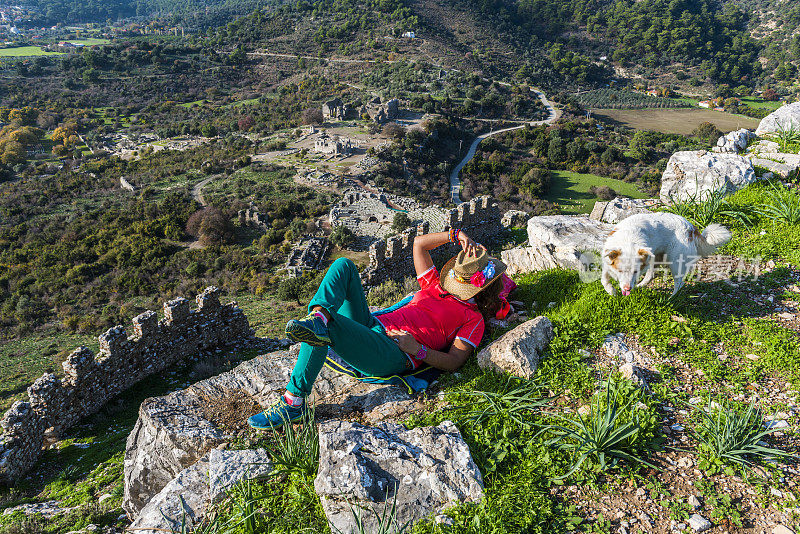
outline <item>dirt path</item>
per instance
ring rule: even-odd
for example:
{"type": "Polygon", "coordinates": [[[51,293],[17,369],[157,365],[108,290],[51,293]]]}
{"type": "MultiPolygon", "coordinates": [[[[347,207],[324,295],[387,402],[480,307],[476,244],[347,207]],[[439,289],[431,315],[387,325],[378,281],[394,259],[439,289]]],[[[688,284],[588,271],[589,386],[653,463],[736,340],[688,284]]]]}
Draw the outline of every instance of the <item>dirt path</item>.
{"type": "Polygon", "coordinates": [[[208,183],[214,179],[214,175],[207,178],[196,184],[192,187],[191,194],[192,198],[202,206],[206,208],[207,204],[202,194],[202,190],[208,183]]]}
{"type": "MultiPolygon", "coordinates": [[[[483,140],[489,137],[510,131],[519,129],[528,125],[535,126],[552,123],[559,118],[560,113],[540,90],[531,87],[531,92],[535,93],[548,111],[548,118],[543,120],[527,122],[519,125],[502,129],[491,131],[488,133],[480,135],[474,140],[465,156],[453,170],[450,176],[451,201],[456,205],[463,203],[461,196],[461,184],[459,176],[462,169],[474,156],[476,152],[478,144],[483,140]]],[[[497,82],[503,85],[510,85],[504,82],[497,82]]]]}

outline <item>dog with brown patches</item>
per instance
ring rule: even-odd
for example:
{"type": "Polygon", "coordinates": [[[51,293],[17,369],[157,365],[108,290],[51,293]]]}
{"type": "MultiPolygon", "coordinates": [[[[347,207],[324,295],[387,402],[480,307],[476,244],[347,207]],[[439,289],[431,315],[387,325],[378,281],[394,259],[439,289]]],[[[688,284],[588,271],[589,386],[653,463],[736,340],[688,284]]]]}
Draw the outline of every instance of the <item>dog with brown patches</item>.
{"type": "Polygon", "coordinates": [[[701,233],[684,217],[672,213],[660,212],[633,215],[620,222],[609,235],[605,241],[602,253],[602,268],[601,283],[608,293],[612,295],[617,294],[611,279],[618,281],[623,296],[629,295],[634,287],[640,287],[649,283],[653,277],[657,260],[668,265],[675,283],[674,289],[670,298],[676,294],[683,285],[685,277],[699,259],[713,254],[718,247],[731,240],[731,232],[720,224],[711,224],[701,233]]]}

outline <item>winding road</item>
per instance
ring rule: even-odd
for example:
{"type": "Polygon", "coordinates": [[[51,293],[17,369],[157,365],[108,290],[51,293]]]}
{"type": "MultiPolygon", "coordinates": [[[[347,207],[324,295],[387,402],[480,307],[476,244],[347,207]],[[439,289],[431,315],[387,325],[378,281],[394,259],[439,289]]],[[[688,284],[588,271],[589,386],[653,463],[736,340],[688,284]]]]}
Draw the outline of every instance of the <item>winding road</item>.
{"type": "Polygon", "coordinates": [[[209,177],[194,185],[191,190],[191,194],[192,198],[198,202],[202,207],[206,207],[207,205],[202,193],[202,188],[215,178],[213,175],[209,177]]]}
{"type": "MultiPolygon", "coordinates": [[[[543,120],[527,122],[516,126],[492,131],[478,136],[473,142],[464,158],[458,164],[453,170],[450,176],[450,194],[453,204],[458,205],[462,203],[461,196],[461,184],[459,176],[462,169],[474,156],[476,152],[478,144],[483,140],[491,136],[523,128],[528,125],[535,126],[553,123],[559,118],[560,114],[552,104],[540,90],[531,88],[531,91],[535,93],[548,111],[548,118],[543,120]]],[[[504,85],[509,84],[498,82],[504,85]]]]}

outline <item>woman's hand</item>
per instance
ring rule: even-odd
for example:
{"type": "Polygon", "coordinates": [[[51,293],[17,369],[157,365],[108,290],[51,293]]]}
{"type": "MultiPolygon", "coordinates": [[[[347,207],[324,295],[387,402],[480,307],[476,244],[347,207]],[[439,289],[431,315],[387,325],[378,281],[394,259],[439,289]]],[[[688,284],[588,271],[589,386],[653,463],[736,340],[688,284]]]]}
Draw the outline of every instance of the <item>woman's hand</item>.
{"type": "Polygon", "coordinates": [[[458,238],[459,242],[467,256],[477,256],[478,248],[483,248],[483,246],[479,244],[462,231],[459,231],[458,238]]]}
{"type": "Polygon", "coordinates": [[[392,329],[386,331],[386,335],[396,342],[401,350],[409,355],[416,356],[422,347],[420,343],[416,341],[412,335],[403,330],[392,329]]]}

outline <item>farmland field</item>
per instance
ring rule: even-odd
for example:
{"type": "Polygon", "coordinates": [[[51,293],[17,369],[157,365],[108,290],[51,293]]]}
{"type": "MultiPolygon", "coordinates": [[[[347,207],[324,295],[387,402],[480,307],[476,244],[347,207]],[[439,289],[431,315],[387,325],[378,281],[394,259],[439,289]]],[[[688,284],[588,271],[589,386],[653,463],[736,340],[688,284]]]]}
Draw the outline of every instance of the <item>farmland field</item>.
{"type": "Polygon", "coordinates": [[[634,184],[628,183],[623,181],[591,174],[584,174],[567,171],[552,171],[552,179],[549,192],[544,198],[549,201],[560,205],[564,214],[573,214],[590,213],[598,197],[589,192],[591,186],[608,186],[621,195],[636,198],[643,198],[647,196],[639,191],[634,184]]]}
{"type": "Polygon", "coordinates": [[[21,46],[23,47],[5,48],[0,49],[0,57],[25,57],[34,56],[57,55],[61,55],[61,52],[56,52],[44,51],[40,46],[21,46]]]}
{"type": "Polygon", "coordinates": [[[103,44],[107,44],[111,41],[109,39],[97,38],[81,38],[77,39],[73,39],[66,41],[73,44],[82,44],[86,46],[91,46],[103,44]]]}
{"type": "Polygon", "coordinates": [[[630,110],[606,109],[597,109],[592,112],[594,117],[639,130],[650,130],[665,133],[672,133],[688,135],[703,122],[711,122],[724,132],[728,132],[741,128],[756,129],[760,120],[744,116],[704,109],[676,109],[672,110],[658,109],[630,110]]]}

